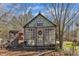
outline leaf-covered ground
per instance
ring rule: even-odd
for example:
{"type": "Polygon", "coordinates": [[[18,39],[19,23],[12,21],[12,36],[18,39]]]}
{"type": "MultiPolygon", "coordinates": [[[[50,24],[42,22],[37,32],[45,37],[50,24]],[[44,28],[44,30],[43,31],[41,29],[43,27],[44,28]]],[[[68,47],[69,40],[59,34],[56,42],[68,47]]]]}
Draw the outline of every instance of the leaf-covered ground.
{"type": "Polygon", "coordinates": [[[62,53],[53,51],[52,50],[50,51],[51,50],[47,51],[12,51],[4,50],[0,50],[0,56],[55,56],[64,55],[62,51],[62,53]]]}
{"type": "MultiPolygon", "coordinates": [[[[74,43],[70,42],[66,41],[68,42],[64,42],[63,47],[63,52],[57,52],[53,50],[49,50],[35,51],[12,51],[4,50],[0,50],[0,56],[59,56],[68,55],[72,54],[73,56],[73,48],[72,44],[74,43]]],[[[79,46],[76,46],[75,53],[75,55],[79,55],[79,46]]]]}

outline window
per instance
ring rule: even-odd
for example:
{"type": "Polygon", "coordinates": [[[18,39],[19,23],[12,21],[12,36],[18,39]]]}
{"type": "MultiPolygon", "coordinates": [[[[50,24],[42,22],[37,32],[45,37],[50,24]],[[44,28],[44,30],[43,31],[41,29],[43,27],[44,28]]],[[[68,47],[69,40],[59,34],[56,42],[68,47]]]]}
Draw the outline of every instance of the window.
{"type": "Polygon", "coordinates": [[[42,22],[38,22],[37,25],[38,26],[43,26],[43,23],[42,22]]]}

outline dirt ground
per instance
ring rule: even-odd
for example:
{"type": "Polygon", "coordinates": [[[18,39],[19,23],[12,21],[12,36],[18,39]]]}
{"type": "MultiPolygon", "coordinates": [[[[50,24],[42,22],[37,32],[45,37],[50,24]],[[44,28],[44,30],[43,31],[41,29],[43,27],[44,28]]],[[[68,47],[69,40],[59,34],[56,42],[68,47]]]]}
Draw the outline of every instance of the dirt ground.
{"type": "Polygon", "coordinates": [[[52,50],[47,51],[49,50],[45,51],[12,51],[4,50],[0,50],[0,56],[63,56],[65,54],[63,53],[56,52],[52,50]]]}

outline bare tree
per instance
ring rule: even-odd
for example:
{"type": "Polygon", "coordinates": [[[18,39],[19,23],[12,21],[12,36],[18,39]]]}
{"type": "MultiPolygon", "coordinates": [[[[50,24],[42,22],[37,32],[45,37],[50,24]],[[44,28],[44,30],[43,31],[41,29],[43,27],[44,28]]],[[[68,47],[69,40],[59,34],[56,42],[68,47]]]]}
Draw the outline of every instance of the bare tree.
{"type": "Polygon", "coordinates": [[[60,47],[59,45],[60,49],[62,49],[63,41],[63,37],[65,32],[67,31],[68,27],[72,25],[72,22],[76,21],[78,18],[79,12],[79,8],[78,10],[75,6],[74,8],[75,4],[61,3],[63,4],[60,3],[56,4],[52,3],[54,4],[49,4],[48,9],[52,17],[52,21],[53,19],[57,26],[57,33],[58,31],[57,35],[58,33],[58,37],[60,44],[59,43],[60,47]]]}
{"type": "MultiPolygon", "coordinates": [[[[8,27],[8,22],[9,20],[8,19],[10,19],[10,16],[13,16],[8,14],[9,14],[14,12],[14,9],[17,9],[15,8],[15,5],[13,5],[13,7],[8,10],[6,10],[3,6],[0,10],[2,10],[3,8],[4,12],[3,12],[0,14],[0,36],[1,38],[6,38],[8,33],[8,29],[9,27],[8,27]],[[7,18],[9,18],[7,19],[7,18]],[[5,10],[4,9],[5,9],[5,10]]],[[[0,4],[0,7],[1,5],[6,5],[6,4],[0,4]]]]}
{"type": "Polygon", "coordinates": [[[21,14],[17,16],[15,15],[13,16],[11,21],[9,23],[12,27],[13,25],[13,28],[18,30],[22,29],[24,25],[28,22],[28,19],[29,21],[32,17],[31,9],[28,9],[29,7],[28,8],[26,3],[25,6],[24,6],[19,5],[19,7],[17,7],[18,11],[22,10],[21,14]],[[18,25],[18,26],[17,27],[17,25],[18,25]]]}

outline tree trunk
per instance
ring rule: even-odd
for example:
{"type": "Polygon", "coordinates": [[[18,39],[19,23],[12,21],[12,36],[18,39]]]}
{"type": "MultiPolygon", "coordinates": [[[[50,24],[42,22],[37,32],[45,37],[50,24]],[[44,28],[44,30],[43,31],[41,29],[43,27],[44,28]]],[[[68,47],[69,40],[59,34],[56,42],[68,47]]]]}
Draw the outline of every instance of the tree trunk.
{"type": "Polygon", "coordinates": [[[63,36],[62,34],[59,38],[59,43],[60,41],[59,45],[61,51],[63,48],[63,36]]]}

